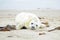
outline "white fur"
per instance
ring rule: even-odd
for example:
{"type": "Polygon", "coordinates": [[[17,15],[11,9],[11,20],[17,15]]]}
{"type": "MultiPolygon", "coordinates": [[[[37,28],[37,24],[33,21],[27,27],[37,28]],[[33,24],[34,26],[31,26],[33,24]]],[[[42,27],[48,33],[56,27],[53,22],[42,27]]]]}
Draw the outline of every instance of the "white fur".
{"type": "Polygon", "coordinates": [[[38,17],[34,14],[33,13],[21,12],[23,13],[19,13],[18,16],[17,14],[15,19],[16,25],[16,29],[19,29],[24,26],[28,28],[29,29],[31,29],[32,25],[33,27],[34,25],[35,29],[40,27],[41,23],[41,22],[38,17]],[[33,23],[33,25],[30,24],[33,23]],[[38,27],[35,26],[38,25],[38,27]]]}

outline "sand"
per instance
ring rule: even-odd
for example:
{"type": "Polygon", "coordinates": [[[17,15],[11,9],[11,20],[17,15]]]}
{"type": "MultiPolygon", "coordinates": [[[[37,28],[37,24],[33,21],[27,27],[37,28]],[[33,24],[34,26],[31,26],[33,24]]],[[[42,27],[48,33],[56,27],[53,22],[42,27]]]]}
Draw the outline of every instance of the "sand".
{"type": "Polygon", "coordinates": [[[28,30],[14,30],[12,31],[0,32],[0,40],[60,40],[60,31],[58,30],[50,32],[44,32],[47,34],[41,35],[39,35],[40,31],[36,32],[38,31],[28,30]]]}
{"type": "MultiPolygon", "coordinates": [[[[32,12],[36,14],[37,16],[41,17],[45,17],[49,22],[50,27],[47,29],[49,30],[54,28],[60,26],[60,10],[26,10],[28,11],[24,10],[0,10],[0,26],[4,27],[5,26],[8,24],[15,25],[15,20],[14,22],[15,15],[19,13],[24,11],[25,12],[32,12]]],[[[45,32],[47,31],[43,32],[46,34],[40,35],[39,34],[41,31],[27,30],[13,30],[11,31],[0,31],[0,40],[60,40],[60,30],[56,30],[51,32],[45,32]]]]}

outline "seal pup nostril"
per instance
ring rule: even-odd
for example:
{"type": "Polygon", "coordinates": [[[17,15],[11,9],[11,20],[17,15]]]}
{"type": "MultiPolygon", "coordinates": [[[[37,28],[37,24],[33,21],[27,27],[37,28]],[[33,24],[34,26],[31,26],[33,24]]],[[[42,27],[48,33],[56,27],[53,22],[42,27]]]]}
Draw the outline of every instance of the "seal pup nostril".
{"type": "Polygon", "coordinates": [[[32,28],[35,28],[33,25],[32,28]]]}
{"type": "Polygon", "coordinates": [[[33,30],[35,30],[35,27],[33,26],[30,28],[33,30]]]}

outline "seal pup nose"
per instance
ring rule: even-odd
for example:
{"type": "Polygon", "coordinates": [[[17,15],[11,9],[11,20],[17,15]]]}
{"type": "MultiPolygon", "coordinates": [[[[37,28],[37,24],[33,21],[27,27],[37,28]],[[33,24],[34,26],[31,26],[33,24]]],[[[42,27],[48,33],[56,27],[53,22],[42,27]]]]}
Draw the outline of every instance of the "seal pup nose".
{"type": "Polygon", "coordinates": [[[35,27],[33,26],[30,28],[33,30],[35,30],[35,27]]]}

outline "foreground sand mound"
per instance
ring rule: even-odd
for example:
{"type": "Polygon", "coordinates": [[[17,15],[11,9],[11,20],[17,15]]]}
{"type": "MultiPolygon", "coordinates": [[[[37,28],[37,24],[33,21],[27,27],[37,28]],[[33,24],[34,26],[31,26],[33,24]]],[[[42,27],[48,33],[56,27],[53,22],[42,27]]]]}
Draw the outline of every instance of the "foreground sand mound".
{"type": "Polygon", "coordinates": [[[39,33],[42,31],[38,31],[26,30],[15,30],[11,31],[5,31],[7,32],[0,31],[0,40],[60,40],[60,36],[58,35],[60,35],[60,31],[58,30],[50,32],[44,32],[47,34],[43,35],[39,35],[39,33]]]}

